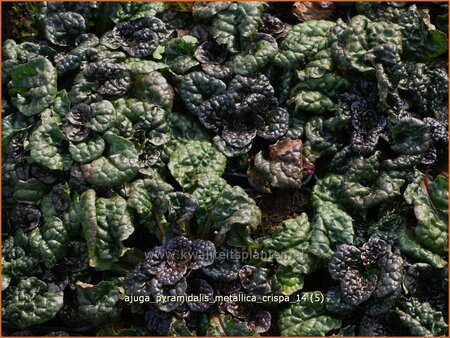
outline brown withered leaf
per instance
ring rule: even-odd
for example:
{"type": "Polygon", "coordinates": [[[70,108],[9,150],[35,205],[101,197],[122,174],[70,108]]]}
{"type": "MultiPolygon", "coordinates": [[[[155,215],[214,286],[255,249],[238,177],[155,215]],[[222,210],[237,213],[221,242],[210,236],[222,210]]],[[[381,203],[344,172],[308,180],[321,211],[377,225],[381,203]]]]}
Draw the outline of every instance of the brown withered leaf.
{"type": "Polygon", "coordinates": [[[336,9],[335,3],[331,2],[295,2],[293,6],[293,14],[301,21],[316,20],[320,20],[329,19],[333,14],[336,9]]]}
{"type": "Polygon", "coordinates": [[[272,188],[291,189],[300,189],[304,178],[314,173],[314,166],[302,153],[302,141],[298,139],[294,140],[286,139],[277,142],[276,144],[269,146],[269,150],[267,156],[261,152],[257,153],[250,161],[247,173],[249,183],[257,190],[264,193],[270,193],[272,188]]]}

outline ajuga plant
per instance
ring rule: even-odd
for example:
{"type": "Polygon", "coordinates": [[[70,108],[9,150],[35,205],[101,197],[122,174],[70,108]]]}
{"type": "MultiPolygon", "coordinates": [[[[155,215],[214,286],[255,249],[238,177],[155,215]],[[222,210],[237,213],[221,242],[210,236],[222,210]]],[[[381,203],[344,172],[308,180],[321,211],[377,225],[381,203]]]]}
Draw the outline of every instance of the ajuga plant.
{"type": "Polygon", "coordinates": [[[263,335],[322,336],[341,335],[448,336],[448,113],[447,4],[438,2],[403,3],[383,2],[346,3],[162,2],[46,2],[30,6],[8,5],[2,15],[28,7],[29,18],[25,34],[15,33],[21,26],[4,30],[2,55],[2,326],[6,335],[231,336],[263,335]]]}

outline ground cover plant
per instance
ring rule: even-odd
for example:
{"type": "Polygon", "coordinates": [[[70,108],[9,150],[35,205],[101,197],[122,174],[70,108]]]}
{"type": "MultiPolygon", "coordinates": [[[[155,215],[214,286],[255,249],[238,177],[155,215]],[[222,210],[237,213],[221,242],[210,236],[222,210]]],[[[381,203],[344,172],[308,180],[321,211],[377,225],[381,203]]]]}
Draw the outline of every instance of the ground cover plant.
{"type": "Polygon", "coordinates": [[[274,3],[251,2],[141,3],[3,3],[2,87],[2,333],[10,335],[159,335],[206,336],[288,335],[297,336],[448,335],[448,115],[447,2],[274,3]],[[11,21],[13,13],[24,20],[11,21]]]}

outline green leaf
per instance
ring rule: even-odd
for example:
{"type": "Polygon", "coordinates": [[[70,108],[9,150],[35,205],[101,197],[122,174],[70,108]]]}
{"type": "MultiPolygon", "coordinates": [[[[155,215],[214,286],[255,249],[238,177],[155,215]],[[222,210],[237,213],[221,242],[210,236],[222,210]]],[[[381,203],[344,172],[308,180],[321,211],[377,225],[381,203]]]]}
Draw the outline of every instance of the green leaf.
{"type": "Polygon", "coordinates": [[[281,293],[285,295],[291,295],[302,289],[304,284],[304,275],[295,272],[289,267],[280,266],[277,270],[276,275],[276,279],[279,284],[281,288],[281,293]]]}
{"type": "Polygon", "coordinates": [[[129,118],[133,121],[137,122],[134,126],[135,129],[141,129],[146,132],[146,137],[151,144],[158,146],[165,144],[171,139],[171,131],[169,126],[166,121],[167,112],[159,106],[147,103],[148,102],[134,102],[129,107],[129,113],[127,112],[129,118]]]}
{"type": "Polygon", "coordinates": [[[405,200],[410,204],[414,206],[414,211],[417,221],[417,225],[414,230],[417,240],[427,249],[439,255],[444,255],[448,250],[448,178],[443,175],[438,175],[433,181],[428,177],[423,175],[417,171],[413,182],[409,184],[404,194],[405,200]]]}
{"type": "Polygon", "coordinates": [[[3,318],[10,321],[20,328],[26,328],[35,325],[44,323],[54,318],[63,305],[63,292],[52,288],[42,281],[33,276],[29,278],[20,280],[17,286],[13,288],[9,287],[3,300],[3,306],[2,310],[3,318]]]}
{"type": "Polygon", "coordinates": [[[184,103],[189,112],[195,115],[198,107],[205,101],[217,95],[225,93],[226,89],[226,84],[222,81],[214,77],[198,71],[195,71],[187,74],[181,78],[178,88],[180,97],[184,103]]]}
{"type": "Polygon", "coordinates": [[[278,324],[280,329],[280,334],[283,336],[324,336],[331,330],[340,328],[341,324],[341,320],[331,316],[327,315],[324,304],[319,302],[311,302],[310,299],[314,299],[314,294],[321,293],[317,291],[303,294],[300,302],[292,304],[290,307],[280,312],[278,324]]]}
{"type": "Polygon", "coordinates": [[[154,16],[158,13],[163,12],[165,8],[165,4],[162,2],[136,3],[130,2],[128,3],[115,3],[109,15],[110,19],[116,24],[123,21],[132,21],[145,16],[154,16]]]}
{"type": "Polygon", "coordinates": [[[333,102],[349,87],[348,81],[336,72],[335,66],[329,49],[325,49],[314,55],[313,60],[308,63],[304,69],[297,71],[298,80],[296,85],[291,91],[292,98],[288,103],[295,103],[295,108],[298,113],[304,110],[313,112],[322,113],[328,110],[336,110],[337,104],[333,102]]]}
{"type": "Polygon", "coordinates": [[[71,104],[69,96],[66,90],[62,90],[57,93],[57,95],[54,102],[53,101],[52,110],[61,117],[65,117],[66,115],[70,110],[70,106],[71,104]]]}
{"type": "Polygon", "coordinates": [[[397,124],[393,126],[391,133],[392,141],[392,149],[398,153],[412,155],[424,153],[430,146],[432,141],[429,127],[421,120],[410,117],[401,119],[397,124]]]}
{"type": "Polygon", "coordinates": [[[32,204],[39,204],[42,198],[46,194],[47,190],[46,185],[34,178],[32,178],[25,181],[20,181],[16,183],[14,191],[14,198],[18,201],[23,203],[32,204]]]}
{"type": "Polygon", "coordinates": [[[81,166],[83,177],[87,182],[97,186],[111,187],[116,187],[134,178],[137,174],[139,170],[138,159],[138,154],[132,142],[126,139],[111,133],[107,133],[103,137],[106,143],[106,150],[103,156],[91,162],[81,166]]]}
{"type": "Polygon", "coordinates": [[[41,273],[41,268],[39,264],[39,259],[31,254],[29,239],[20,228],[13,236],[4,237],[2,244],[2,290],[4,291],[9,285],[12,278],[22,278],[36,274],[41,273]]]}
{"type": "Polygon", "coordinates": [[[120,314],[120,310],[117,304],[120,298],[119,291],[114,283],[110,281],[102,281],[96,285],[92,285],[79,282],[77,283],[78,307],[81,316],[85,318],[89,318],[89,322],[97,326],[108,320],[111,320],[120,314]]]}
{"type": "Polygon", "coordinates": [[[442,313],[433,309],[428,302],[420,303],[418,299],[412,297],[411,299],[400,302],[399,306],[395,308],[395,312],[397,313],[402,324],[409,328],[411,334],[419,336],[444,336],[448,334],[448,326],[445,322],[442,313]]]}
{"type": "Polygon", "coordinates": [[[90,122],[85,125],[95,132],[103,133],[108,130],[113,124],[116,118],[115,109],[111,102],[104,100],[102,101],[93,103],[90,105],[92,118],[91,118],[90,122]]]}
{"type": "MultiPolygon", "coordinates": [[[[314,116],[308,120],[305,126],[305,133],[307,140],[311,147],[313,152],[318,154],[315,157],[319,157],[325,154],[337,152],[339,145],[331,139],[329,134],[324,126],[322,118],[318,116],[314,116]]],[[[306,141],[305,144],[306,147],[306,141]]]]}
{"type": "Polygon", "coordinates": [[[90,261],[90,266],[98,268],[102,270],[109,269],[122,256],[124,247],[122,241],[128,238],[134,231],[132,217],[127,207],[127,203],[121,196],[116,196],[109,198],[96,198],[94,190],[90,189],[83,193],[81,197],[82,212],[81,219],[84,236],[87,244],[90,261]]]}
{"type": "Polygon", "coordinates": [[[262,2],[241,2],[237,4],[239,13],[238,18],[239,21],[238,28],[241,35],[246,38],[249,38],[253,36],[257,33],[258,29],[262,24],[263,22],[261,17],[263,12],[267,7],[267,4],[262,2]]]}
{"type": "Polygon", "coordinates": [[[295,69],[309,61],[312,57],[320,51],[329,47],[330,43],[329,37],[331,28],[336,24],[332,21],[318,20],[310,20],[294,26],[289,30],[287,36],[280,45],[280,50],[274,60],[276,65],[281,68],[295,69]]]}
{"type": "Polygon", "coordinates": [[[161,60],[163,59],[163,55],[165,51],[165,47],[161,45],[159,45],[155,50],[152,55],[152,57],[156,60],[161,60]]]}
{"type": "Polygon", "coordinates": [[[198,65],[199,63],[193,56],[197,47],[197,40],[194,36],[185,35],[184,37],[172,39],[167,45],[164,56],[165,56],[165,61],[170,67],[172,71],[178,74],[184,74],[190,69],[198,65]]]}
{"type": "Polygon", "coordinates": [[[336,110],[336,104],[326,95],[318,91],[301,91],[296,95],[288,101],[288,105],[294,103],[296,112],[309,111],[314,113],[321,114],[325,112],[330,111],[336,110]]]}
{"type": "Polygon", "coordinates": [[[339,194],[342,186],[343,176],[335,174],[330,174],[317,181],[314,187],[311,199],[313,205],[316,209],[325,202],[338,203],[340,197],[339,194]]]}
{"type": "Polygon", "coordinates": [[[233,318],[229,315],[214,315],[210,317],[209,326],[206,333],[207,336],[259,336],[255,331],[250,330],[245,322],[242,322],[237,319],[233,318]]]}
{"type": "Polygon", "coordinates": [[[172,88],[165,78],[160,72],[154,71],[137,79],[134,85],[135,97],[148,103],[156,105],[168,112],[172,109],[174,93],[172,88]]]}
{"type": "Polygon", "coordinates": [[[167,335],[170,336],[180,336],[184,337],[189,336],[196,336],[189,329],[185,323],[185,321],[180,319],[174,319],[171,324],[169,331],[167,335]]]}
{"type": "Polygon", "coordinates": [[[291,268],[295,273],[302,274],[308,274],[314,272],[318,266],[318,260],[308,252],[310,245],[311,226],[306,213],[302,213],[301,215],[295,218],[284,221],[282,225],[274,231],[271,237],[264,241],[263,251],[261,254],[268,257],[264,259],[272,260],[273,259],[282,266],[291,268]]]}
{"type": "Polygon", "coordinates": [[[137,77],[150,74],[155,71],[167,69],[168,65],[164,63],[160,62],[156,62],[151,60],[144,60],[137,58],[128,58],[124,61],[128,66],[129,70],[133,77],[137,77]]]}
{"type": "Polygon", "coordinates": [[[348,81],[343,77],[338,74],[329,49],[325,49],[314,56],[314,59],[307,64],[304,69],[297,71],[298,82],[291,92],[306,91],[319,91],[328,96],[335,98],[341,93],[349,87],[348,81]]]}
{"type": "Polygon", "coordinates": [[[57,93],[57,77],[56,70],[53,66],[50,61],[43,57],[37,57],[24,64],[15,66],[11,71],[11,80],[8,84],[9,94],[11,95],[13,104],[20,112],[26,116],[38,115],[45,109],[49,107],[53,102],[57,93]]]}
{"type": "Polygon", "coordinates": [[[192,8],[192,12],[193,16],[196,20],[203,21],[210,19],[218,13],[228,8],[232,4],[229,2],[207,2],[203,3],[194,3],[192,8]]]}
{"type": "Polygon", "coordinates": [[[11,114],[2,118],[2,153],[4,158],[8,156],[8,150],[9,143],[13,136],[20,132],[28,129],[32,127],[32,125],[27,126],[26,122],[22,115],[18,114],[11,114]]]}
{"type": "Polygon", "coordinates": [[[40,125],[32,134],[30,138],[30,154],[33,161],[43,166],[53,170],[64,170],[64,146],[66,142],[64,134],[61,131],[56,123],[52,122],[53,123],[45,123],[40,125]]]}
{"type": "Polygon", "coordinates": [[[185,145],[181,145],[177,150],[172,153],[168,166],[171,173],[184,190],[191,190],[196,187],[200,178],[206,174],[214,174],[221,176],[225,170],[226,162],[226,157],[217,150],[211,143],[204,141],[188,141],[185,145]]]}
{"type": "Polygon", "coordinates": [[[141,216],[141,222],[153,232],[158,238],[162,239],[166,229],[163,220],[164,214],[171,208],[171,202],[168,194],[173,191],[173,187],[160,178],[157,174],[156,176],[147,179],[134,181],[130,186],[130,192],[128,198],[128,206],[136,210],[137,214],[141,216]]]}
{"type": "Polygon", "coordinates": [[[45,220],[44,225],[38,228],[33,229],[30,235],[30,247],[35,257],[40,257],[41,262],[49,269],[55,266],[59,260],[65,257],[68,249],[69,239],[67,231],[62,221],[58,217],[52,216],[45,220]]]}
{"type": "Polygon", "coordinates": [[[238,224],[232,226],[230,230],[226,236],[226,243],[231,246],[236,247],[254,249],[258,248],[260,246],[258,242],[252,239],[251,229],[248,225],[243,227],[238,224]]]}
{"type": "Polygon", "coordinates": [[[358,15],[353,17],[349,23],[345,23],[342,19],[338,19],[335,26],[331,31],[331,39],[332,41],[331,50],[336,61],[342,66],[346,68],[353,68],[360,72],[374,71],[373,60],[373,56],[374,50],[380,50],[388,47],[397,53],[402,53],[402,31],[400,26],[384,21],[372,22],[366,16],[358,15]]]}
{"type": "Polygon", "coordinates": [[[227,233],[234,227],[242,229],[246,227],[255,228],[261,223],[261,211],[256,205],[253,199],[250,198],[241,187],[237,186],[233,187],[227,184],[225,180],[213,174],[207,174],[199,179],[198,187],[193,194],[197,199],[199,204],[196,214],[197,223],[199,227],[198,229],[201,238],[212,238],[214,235],[218,241],[223,241],[227,233]]]}
{"type": "Polygon", "coordinates": [[[377,151],[375,154],[367,158],[360,157],[354,158],[350,167],[344,176],[341,195],[342,200],[342,204],[346,205],[348,211],[354,215],[361,215],[364,219],[366,210],[372,207],[386,202],[396,197],[401,195],[401,188],[405,182],[403,179],[391,177],[388,173],[382,171],[380,167],[380,162],[381,152],[377,151]]]}
{"type": "Polygon", "coordinates": [[[69,145],[69,151],[73,159],[74,160],[82,164],[88,163],[99,158],[102,155],[105,148],[105,144],[104,140],[100,137],[94,137],[82,142],[76,144],[71,142],[69,145]]]}
{"type": "Polygon", "coordinates": [[[212,30],[211,34],[215,41],[220,45],[224,45],[230,53],[235,53],[239,52],[238,43],[238,29],[236,25],[237,17],[237,13],[231,10],[227,10],[217,14],[212,24],[212,30]]]}
{"type": "Polygon", "coordinates": [[[65,225],[68,232],[70,238],[81,238],[82,234],[81,227],[81,217],[82,213],[81,209],[82,207],[80,201],[80,196],[77,192],[73,192],[71,196],[71,203],[69,209],[64,213],[63,217],[63,221],[65,225]]]}
{"type": "Polygon", "coordinates": [[[154,16],[158,13],[163,12],[165,8],[165,4],[163,2],[159,2],[137,3],[130,2],[128,3],[115,3],[111,11],[110,15],[110,19],[116,24],[123,21],[132,21],[145,16],[154,16]]]}
{"type": "Polygon", "coordinates": [[[408,7],[409,10],[400,12],[396,17],[394,14],[394,21],[403,27],[403,39],[407,55],[413,59],[425,62],[435,58],[446,52],[448,48],[448,43],[446,34],[435,29],[434,25],[431,24],[428,10],[423,10],[419,9],[414,5],[408,7]]]}
{"type": "Polygon", "coordinates": [[[436,268],[443,268],[447,266],[447,262],[442,258],[438,255],[427,249],[422,246],[417,237],[412,230],[407,229],[400,232],[399,237],[399,246],[402,253],[415,259],[421,262],[427,263],[436,268]]]}
{"type": "Polygon", "coordinates": [[[168,121],[170,128],[172,131],[172,138],[169,142],[164,145],[164,151],[168,157],[183,144],[187,143],[190,140],[208,140],[210,137],[208,133],[200,124],[197,119],[190,115],[183,114],[175,112],[172,112],[168,117],[168,121]]]}
{"type": "Polygon", "coordinates": [[[353,244],[354,235],[353,220],[345,211],[336,204],[328,202],[322,202],[317,208],[314,223],[312,227],[311,240],[309,251],[318,257],[328,262],[332,257],[334,253],[333,249],[342,244],[353,244]]]}
{"type": "Polygon", "coordinates": [[[275,40],[273,42],[265,40],[261,40],[257,42],[250,48],[247,53],[243,54],[238,54],[233,61],[234,72],[241,75],[248,76],[254,75],[258,71],[267,65],[274,57],[278,53],[278,48],[277,44],[275,40]]]}

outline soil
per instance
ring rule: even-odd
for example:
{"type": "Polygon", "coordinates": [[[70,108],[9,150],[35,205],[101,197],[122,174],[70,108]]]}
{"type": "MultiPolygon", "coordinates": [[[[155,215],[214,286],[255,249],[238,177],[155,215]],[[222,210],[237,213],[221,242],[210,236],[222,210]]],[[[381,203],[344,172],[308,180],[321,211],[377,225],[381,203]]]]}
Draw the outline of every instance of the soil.
{"type": "Polygon", "coordinates": [[[259,227],[255,230],[253,230],[252,236],[259,237],[270,237],[274,230],[280,226],[283,221],[297,216],[304,212],[310,213],[310,211],[308,206],[310,197],[306,192],[295,190],[291,191],[275,192],[271,194],[264,194],[254,191],[249,191],[247,192],[250,197],[254,199],[257,205],[261,209],[262,215],[262,221],[259,227]]]}

